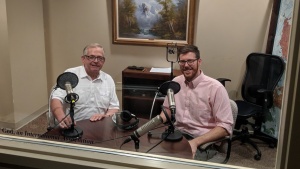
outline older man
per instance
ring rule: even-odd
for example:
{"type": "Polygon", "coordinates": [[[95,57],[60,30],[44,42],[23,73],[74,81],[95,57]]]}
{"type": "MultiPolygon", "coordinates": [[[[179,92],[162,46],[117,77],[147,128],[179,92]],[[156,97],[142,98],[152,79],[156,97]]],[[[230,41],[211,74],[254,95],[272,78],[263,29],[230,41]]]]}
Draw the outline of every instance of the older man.
{"type": "MultiPolygon", "coordinates": [[[[83,51],[83,56],[81,56],[82,66],[67,69],[65,72],[71,72],[77,75],[79,80],[78,84],[74,89],[74,93],[79,94],[79,99],[76,103],[74,110],[74,120],[77,121],[85,119],[89,119],[92,121],[97,121],[107,116],[111,116],[119,110],[119,102],[115,90],[115,84],[111,76],[101,70],[105,62],[104,48],[100,44],[94,43],[86,46],[83,51]]],[[[54,115],[58,122],[61,128],[69,128],[72,123],[70,116],[66,116],[67,112],[63,109],[65,104],[64,97],[66,96],[66,92],[58,88],[53,94],[51,102],[51,111],[54,115]]]]}

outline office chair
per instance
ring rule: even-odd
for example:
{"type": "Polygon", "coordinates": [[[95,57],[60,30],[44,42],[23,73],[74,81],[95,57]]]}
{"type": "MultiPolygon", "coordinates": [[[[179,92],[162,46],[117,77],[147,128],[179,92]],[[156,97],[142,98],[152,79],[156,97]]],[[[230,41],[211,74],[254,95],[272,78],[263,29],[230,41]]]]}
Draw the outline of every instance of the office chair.
{"type": "MultiPolygon", "coordinates": [[[[217,146],[217,148],[218,152],[222,153],[226,153],[225,159],[224,160],[220,159],[222,160],[219,159],[223,157],[217,156],[217,155],[207,161],[213,162],[217,162],[226,164],[228,161],[230,157],[231,150],[232,134],[231,136],[227,136],[223,138],[219,139],[215,141],[209,142],[201,145],[197,148],[201,150],[201,151],[205,151],[209,149],[210,149],[211,146],[216,146],[216,144],[220,143],[220,146],[217,146]]],[[[230,100],[231,109],[232,109],[233,120],[233,124],[232,131],[233,131],[235,124],[238,112],[237,104],[232,100],[230,100]]]]}
{"type": "Polygon", "coordinates": [[[274,148],[277,143],[276,139],[260,131],[262,123],[266,121],[266,116],[269,115],[269,108],[271,108],[273,104],[273,96],[274,90],[277,84],[281,78],[283,74],[285,66],[285,63],[281,57],[273,55],[260,53],[252,53],[247,56],[246,62],[246,70],[242,86],[241,92],[243,100],[236,100],[238,108],[238,112],[236,124],[235,129],[239,130],[243,124],[242,130],[238,132],[236,130],[231,141],[240,140],[242,144],[248,143],[256,149],[257,153],[254,157],[255,160],[261,160],[261,152],[256,144],[251,138],[259,139],[269,144],[269,147],[274,148]],[[247,127],[244,125],[250,125],[254,132],[250,134],[247,127]],[[254,123],[249,121],[248,122],[249,118],[253,118],[254,123]]]}

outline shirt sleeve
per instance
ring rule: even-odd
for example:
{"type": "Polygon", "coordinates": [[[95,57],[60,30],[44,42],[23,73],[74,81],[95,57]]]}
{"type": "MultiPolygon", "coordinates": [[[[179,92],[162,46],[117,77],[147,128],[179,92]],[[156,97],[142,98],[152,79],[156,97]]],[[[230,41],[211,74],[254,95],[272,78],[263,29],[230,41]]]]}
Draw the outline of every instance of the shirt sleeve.
{"type": "Polygon", "coordinates": [[[52,94],[52,99],[57,99],[61,101],[62,104],[64,101],[64,99],[66,95],[66,91],[59,88],[58,88],[54,90],[52,94]]]}
{"type": "Polygon", "coordinates": [[[226,90],[223,86],[220,86],[216,92],[213,107],[213,115],[215,119],[216,123],[216,125],[225,129],[226,129],[229,134],[232,135],[233,119],[232,112],[230,104],[229,97],[226,90]]]}
{"type": "Polygon", "coordinates": [[[112,78],[110,80],[111,86],[110,90],[111,96],[109,105],[108,109],[119,109],[119,102],[116,92],[115,84],[112,78]]]}

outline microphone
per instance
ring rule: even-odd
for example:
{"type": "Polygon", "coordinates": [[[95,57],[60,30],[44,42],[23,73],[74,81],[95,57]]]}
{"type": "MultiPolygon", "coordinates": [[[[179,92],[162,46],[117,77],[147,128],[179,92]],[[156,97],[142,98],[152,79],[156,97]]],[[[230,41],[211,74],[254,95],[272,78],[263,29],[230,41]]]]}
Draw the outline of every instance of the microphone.
{"type": "Polygon", "coordinates": [[[74,125],[74,110],[75,102],[78,101],[79,97],[76,93],[73,92],[73,87],[74,89],[77,85],[79,80],[76,74],[71,72],[64,72],[63,74],[59,75],[59,77],[57,79],[57,87],[67,91],[66,92],[67,94],[65,98],[65,102],[70,103],[70,114],[69,112],[72,122],[71,127],[68,129],[63,130],[62,133],[65,137],[75,138],[79,138],[82,136],[83,132],[79,127],[75,126],[74,125]]]}
{"type": "MultiPolygon", "coordinates": [[[[58,87],[64,90],[68,90],[65,88],[70,87],[71,89],[71,92],[73,87],[74,89],[77,85],[79,80],[78,79],[78,78],[76,74],[71,72],[66,72],[62,73],[62,74],[58,76],[57,81],[57,87],[58,87]],[[72,86],[71,87],[69,85],[65,85],[68,83],[72,86]]],[[[69,90],[70,92],[70,89],[68,89],[69,90]]]]}
{"type": "Polygon", "coordinates": [[[68,80],[65,84],[65,88],[68,95],[69,94],[73,93],[73,90],[70,82],[68,80]]]}
{"type": "Polygon", "coordinates": [[[66,94],[65,101],[68,103],[76,103],[74,102],[78,101],[79,97],[76,93],[73,92],[73,87],[74,89],[77,85],[79,80],[78,79],[77,75],[71,72],[64,72],[64,73],[60,75],[57,79],[57,87],[62,88],[60,89],[66,90],[67,96],[66,94]]]}
{"type": "Polygon", "coordinates": [[[160,115],[158,115],[155,117],[133,132],[133,134],[128,138],[124,140],[120,147],[120,148],[126,143],[131,142],[129,141],[133,140],[135,144],[135,149],[138,150],[139,148],[139,139],[137,139],[149,131],[153,129],[157,126],[163,123],[163,120],[160,115]]]}
{"type": "Polygon", "coordinates": [[[134,131],[132,137],[135,137],[131,139],[136,139],[140,137],[149,131],[153,129],[157,126],[163,123],[163,120],[160,115],[158,115],[152,119],[148,122],[144,124],[144,125],[140,127],[136,130],[134,131]]]}
{"type": "Polygon", "coordinates": [[[167,95],[168,91],[168,89],[172,89],[174,94],[178,93],[179,92],[181,88],[179,83],[174,81],[167,81],[162,84],[161,85],[159,88],[159,92],[163,94],[163,95],[167,95]]]}
{"type": "Polygon", "coordinates": [[[159,88],[159,92],[163,94],[163,95],[167,95],[168,100],[169,104],[169,107],[171,111],[171,116],[172,114],[171,120],[174,121],[175,119],[174,114],[175,116],[176,109],[174,95],[175,94],[179,92],[181,88],[178,82],[172,81],[166,81],[168,82],[164,82],[159,88]]]}
{"type": "MultiPolygon", "coordinates": [[[[167,118],[170,125],[168,129],[162,134],[162,138],[168,141],[177,141],[181,140],[183,136],[182,135],[179,130],[175,131],[174,123],[176,120],[175,118],[176,108],[175,102],[174,95],[175,94],[179,92],[181,88],[179,83],[174,81],[167,81],[162,84],[159,89],[159,92],[167,96],[169,104],[169,108],[171,112],[171,119],[167,118]]],[[[162,108],[163,112],[164,112],[166,117],[168,116],[163,107],[162,108]]]]}
{"type": "Polygon", "coordinates": [[[78,101],[79,97],[76,93],[73,92],[73,89],[71,84],[68,80],[65,84],[65,87],[67,95],[65,98],[65,101],[68,103],[74,102],[78,101]]]}
{"type": "Polygon", "coordinates": [[[171,111],[171,114],[175,114],[176,110],[175,100],[174,97],[174,93],[173,89],[169,88],[167,91],[167,96],[169,104],[169,107],[171,111]]]}

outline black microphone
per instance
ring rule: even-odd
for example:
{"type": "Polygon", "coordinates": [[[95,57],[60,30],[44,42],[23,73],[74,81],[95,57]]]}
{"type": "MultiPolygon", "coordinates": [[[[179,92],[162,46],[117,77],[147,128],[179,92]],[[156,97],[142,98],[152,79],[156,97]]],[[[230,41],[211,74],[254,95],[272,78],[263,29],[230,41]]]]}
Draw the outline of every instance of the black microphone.
{"type": "Polygon", "coordinates": [[[57,79],[57,87],[62,88],[60,89],[66,90],[67,96],[66,94],[65,101],[68,103],[76,103],[74,102],[78,101],[79,97],[76,93],[73,92],[73,87],[74,89],[77,85],[79,80],[78,79],[77,75],[71,72],[64,72],[64,73],[60,75],[57,79]]]}
{"type": "Polygon", "coordinates": [[[65,98],[65,102],[70,103],[70,114],[69,112],[72,122],[71,127],[68,129],[63,130],[62,133],[65,137],[75,138],[79,138],[82,136],[83,132],[80,128],[74,125],[74,109],[75,103],[79,98],[79,96],[75,93],[73,91],[73,87],[74,89],[77,85],[79,80],[76,74],[71,72],[64,72],[64,73],[60,75],[57,79],[57,87],[67,91],[66,92],[67,94],[65,98]]]}
{"type": "Polygon", "coordinates": [[[58,76],[57,81],[57,87],[58,87],[64,90],[67,90],[68,84],[66,87],[66,83],[70,83],[71,87],[71,88],[75,88],[77,85],[79,80],[78,79],[78,78],[76,74],[71,72],[66,72],[62,73],[62,74],[58,76]]]}

